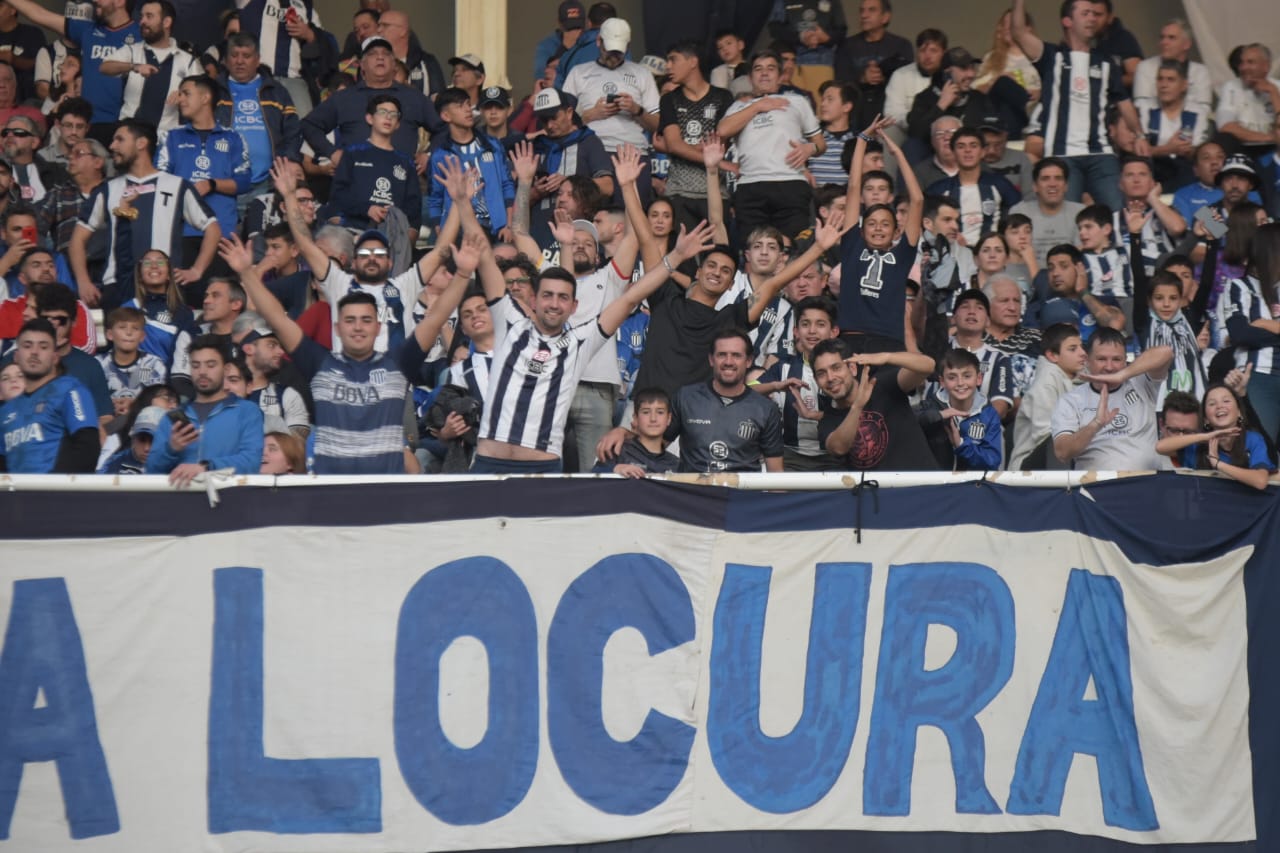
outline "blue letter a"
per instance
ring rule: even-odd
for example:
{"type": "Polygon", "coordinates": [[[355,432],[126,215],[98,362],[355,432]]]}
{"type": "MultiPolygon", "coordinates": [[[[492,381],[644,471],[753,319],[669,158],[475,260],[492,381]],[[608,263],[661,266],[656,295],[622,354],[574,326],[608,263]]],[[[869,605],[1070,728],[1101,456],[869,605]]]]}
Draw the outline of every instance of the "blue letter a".
{"type": "Polygon", "coordinates": [[[72,839],[117,833],[120,827],[114,795],[96,725],[94,707],[80,638],[64,578],[15,581],[9,621],[0,660],[0,839],[7,839],[25,763],[55,761],[72,839]],[[35,707],[40,690],[44,692],[45,706],[35,707]]]}

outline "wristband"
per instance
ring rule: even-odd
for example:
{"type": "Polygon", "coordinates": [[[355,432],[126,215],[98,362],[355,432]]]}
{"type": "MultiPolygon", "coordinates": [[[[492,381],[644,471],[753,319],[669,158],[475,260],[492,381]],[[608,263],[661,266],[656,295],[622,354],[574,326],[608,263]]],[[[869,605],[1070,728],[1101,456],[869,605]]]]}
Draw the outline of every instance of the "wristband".
{"type": "Polygon", "coordinates": [[[669,274],[673,275],[675,274],[675,270],[669,260],[669,255],[663,255],[661,260],[662,264],[668,272],[669,274]]]}
{"type": "Polygon", "coordinates": [[[874,140],[869,136],[862,132],[858,132],[856,137],[866,142],[871,142],[874,140]]]}

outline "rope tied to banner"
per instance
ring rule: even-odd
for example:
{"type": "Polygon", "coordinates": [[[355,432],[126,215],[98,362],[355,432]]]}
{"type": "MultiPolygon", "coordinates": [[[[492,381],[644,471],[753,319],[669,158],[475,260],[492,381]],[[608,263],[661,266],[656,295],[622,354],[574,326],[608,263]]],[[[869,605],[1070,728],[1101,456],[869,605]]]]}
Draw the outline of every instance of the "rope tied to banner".
{"type": "Polygon", "coordinates": [[[871,495],[874,505],[874,511],[877,515],[880,509],[878,492],[880,485],[877,480],[868,480],[866,470],[861,470],[859,483],[850,490],[855,502],[855,534],[857,544],[862,544],[863,512],[863,497],[867,494],[871,495]]]}

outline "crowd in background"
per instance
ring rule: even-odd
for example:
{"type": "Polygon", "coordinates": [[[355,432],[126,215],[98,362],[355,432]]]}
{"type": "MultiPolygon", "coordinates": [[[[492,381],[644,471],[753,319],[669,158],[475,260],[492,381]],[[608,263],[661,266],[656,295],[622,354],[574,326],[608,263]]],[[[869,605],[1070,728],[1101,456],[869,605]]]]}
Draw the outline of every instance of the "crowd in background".
{"type": "Polygon", "coordinates": [[[561,2],[535,50],[533,92],[515,93],[486,77],[485,58],[466,52],[443,61],[424,50],[407,14],[384,0],[361,0],[349,22],[323,24],[310,0],[237,0],[204,45],[175,39],[179,13],[169,0],[98,0],[52,13],[31,0],[0,1],[0,471],[164,474],[184,486],[209,470],[279,474],[663,472],[1207,468],[1261,490],[1275,469],[1280,402],[1280,94],[1269,46],[1241,44],[1229,56],[1234,77],[1215,88],[1184,20],[1168,20],[1157,33],[1130,33],[1110,0],[1064,0],[1056,20],[1033,21],[1020,0],[996,19],[987,50],[953,44],[939,28],[894,34],[890,0],[861,0],[853,28],[838,1],[778,0],[757,45],[730,30],[641,51],[610,3],[561,2]]]}

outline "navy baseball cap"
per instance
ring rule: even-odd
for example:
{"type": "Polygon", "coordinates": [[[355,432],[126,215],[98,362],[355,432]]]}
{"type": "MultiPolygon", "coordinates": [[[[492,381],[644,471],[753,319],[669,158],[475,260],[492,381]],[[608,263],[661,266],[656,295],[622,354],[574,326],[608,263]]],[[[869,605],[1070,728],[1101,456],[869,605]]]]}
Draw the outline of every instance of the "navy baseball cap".
{"type": "Polygon", "coordinates": [[[355,244],[357,247],[362,243],[371,240],[375,240],[382,243],[385,247],[390,248],[389,239],[384,233],[376,229],[369,229],[364,232],[356,239],[355,244]]]}

